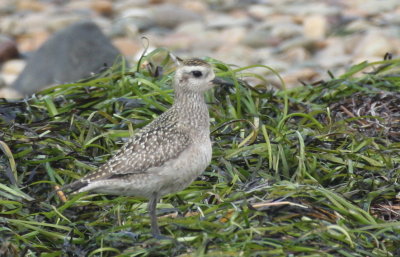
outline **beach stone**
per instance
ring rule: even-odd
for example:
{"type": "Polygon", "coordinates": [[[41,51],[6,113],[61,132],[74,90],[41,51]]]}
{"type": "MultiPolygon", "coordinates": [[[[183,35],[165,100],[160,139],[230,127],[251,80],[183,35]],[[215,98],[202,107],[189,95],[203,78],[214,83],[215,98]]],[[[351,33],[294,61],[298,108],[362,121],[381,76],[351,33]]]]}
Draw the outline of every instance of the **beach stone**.
{"type": "Polygon", "coordinates": [[[3,87],[4,89],[7,85],[7,84],[4,79],[3,76],[0,75],[0,91],[3,87]]]}
{"type": "Polygon", "coordinates": [[[248,18],[244,17],[233,17],[229,15],[220,14],[218,15],[209,15],[207,18],[206,24],[208,28],[215,29],[220,29],[229,27],[246,26],[251,24],[251,22],[248,18]]]}
{"type": "Polygon", "coordinates": [[[113,13],[113,6],[112,2],[105,0],[99,0],[92,2],[91,7],[91,8],[100,14],[106,16],[111,16],[113,13]]]}
{"type": "Polygon", "coordinates": [[[41,13],[34,13],[27,15],[24,19],[14,16],[2,17],[0,20],[0,28],[3,33],[12,36],[19,36],[28,33],[33,33],[39,31],[43,31],[47,29],[48,19],[48,15],[41,13]]]}
{"type": "Polygon", "coordinates": [[[187,22],[183,23],[176,27],[175,32],[180,33],[190,34],[194,34],[205,33],[206,29],[206,28],[204,23],[200,21],[189,21],[191,22],[187,22]]]}
{"type": "Polygon", "coordinates": [[[226,45],[222,44],[216,51],[215,54],[215,58],[222,60],[223,60],[227,63],[232,64],[239,66],[243,66],[248,65],[252,56],[254,52],[251,48],[241,45],[235,46],[237,47],[232,48],[232,45],[226,45]]]}
{"type": "Polygon", "coordinates": [[[233,48],[236,46],[245,39],[247,33],[247,29],[243,27],[230,27],[225,29],[223,29],[220,34],[219,32],[220,41],[221,41],[223,45],[228,45],[232,47],[233,48]]]}
{"type": "Polygon", "coordinates": [[[383,58],[387,52],[393,52],[396,50],[391,43],[391,39],[382,32],[375,30],[377,31],[371,31],[367,32],[355,46],[354,53],[355,58],[362,58],[369,59],[373,57],[379,58],[383,58]]]}
{"type": "Polygon", "coordinates": [[[0,15],[9,15],[15,13],[17,10],[17,5],[16,1],[12,0],[3,0],[1,1],[0,2],[0,15]]]}
{"type": "Polygon", "coordinates": [[[346,42],[343,38],[337,37],[333,37],[326,40],[326,44],[324,48],[317,52],[316,57],[317,63],[323,67],[326,68],[349,64],[352,58],[350,53],[346,50],[346,42]]]}
{"type": "Polygon", "coordinates": [[[304,2],[300,1],[294,1],[292,2],[294,3],[285,5],[281,3],[280,8],[279,10],[283,13],[297,16],[301,16],[306,17],[310,15],[317,15],[315,14],[326,16],[340,14],[341,10],[338,5],[332,5],[327,3],[327,1],[308,1],[304,2]]]}
{"type": "Polygon", "coordinates": [[[295,47],[287,50],[283,55],[282,59],[289,62],[296,63],[300,63],[310,59],[311,57],[310,53],[303,47],[295,47]]]}
{"type": "Polygon", "coordinates": [[[351,32],[362,31],[366,30],[372,26],[373,26],[370,21],[367,20],[362,18],[363,19],[357,19],[350,22],[346,25],[346,30],[351,32]]]}
{"type": "Polygon", "coordinates": [[[127,38],[122,37],[120,38],[114,38],[112,41],[113,45],[120,51],[123,56],[133,56],[137,54],[143,46],[138,42],[135,40],[134,40],[127,38]]]}
{"type": "Polygon", "coordinates": [[[9,86],[17,79],[18,75],[19,74],[12,74],[2,73],[2,77],[1,75],[4,84],[7,88],[9,86]]]}
{"type": "Polygon", "coordinates": [[[268,45],[268,39],[271,38],[271,30],[268,28],[263,28],[261,29],[255,29],[248,32],[246,36],[242,41],[243,44],[254,48],[264,47],[268,45]]]}
{"type": "Polygon", "coordinates": [[[117,23],[121,23],[120,27],[129,26],[129,24],[133,24],[137,27],[139,31],[142,31],[147,30],[156,25],[156,23],[152,17],[151,18],[152,14],[149,9],[141,8],[133,8],[125,10],[121,13],[121,19],[117,20],[117,23]]]}
{"type": "Polygon", "coordinates": [[[293,48],[299,47],[303,47],[308,48],[312,43],[310,40],[299,36],[300,37],[296,37],[282,41],[282,43],[278,45],[277,50],[277,51],[282,52],[286,51],[293,48]]]}
{"type": "Polygon", "coordinates": [[[304,68],[299,68],[290,70],[289,72],[285,72],[281,74],[285,82],[287,87],[290,88],[301,85],[301,82],[311,83],[314,81],[320,80],[321,79],[320,75],[316,70],[316,69],[308,67],[302,67],[304,68]]]}
{"type": "Polygon", "coordinates": [[[17,40],[19,48],[21,52],[31,52],[36,50],[49,38],[50,34],[48,31],[43,30],[41,31],[34,31],[30,33],[25,33],[18,37],[17,40]]]}
{"type": "Polygon", "coordinates": [[[43,3],[38,1],[26,0],[20,0],[18,1],[17,2],[17,8],[20,10],[30,11],[39,12],[44,10],[45,8],[46,10],[46,5],[43,3]]]}
{"type": "Polygon", "coordinates": [[[92,0],[76,0],[74,1],[67,1],[65,5],[66,10],[69,10],[70,13],[72,13],[75,11],[86,12],[90,11],[93,7],[94,1],[92,0]]]}
{"type": "Polygon", "coordinates": [[[114,1],[113,3],[113,7],[114,13],[116,13],[120,15],[127,10],[139,8],[148,6],[150,5],[150,1],[148,0],[121,0],[119,1],[114,1]]]}
{"type": "Polygon", "coordinates": [[[303,31],[303,29],[300,25],[292,23],[281,23],[274,25],[271,29],[271,36],[280,38],[281,39],[286,39],[301,35],[303,31]]]}
{"type": "Polygon", "coordinates": [[[399,1],[395,0],[387,0],[383,1],[377,0],[367,0],[362,2],[364,3],[357,6],[366,13],[370,15],[373,14],[379,14],[384,12],[391,11],[400,6],[400,5],[399,1]]]}
{"type": "Polygon", "coordinates": [[[68,14],[58,15],[54,17],[52,17],[52,22],[47,25],[48,30],[52,32],[56,32],[69,26],[78,22],[87,20],[87,16],[81,13],[75,13],[73,14],[68,14]]]}
{"type": "Polygon", "coordinates": [[[260,20],[265,20],[275,13],[273,12],[275,11],[273,7],[260,4],[254,4],[256,5],[251,5],[248,9],[248,13],[253,17],[260,20]]]}
{"type": "Polygon", "coordinates": [[[6,61],[11,59],[18,58],[20,55],[17,46],[16,42],[8,37],[3,35],[0,35],[0,64],[1,64],[6,61]]]}
{"type": "Polygon", "coordinates": [[[19,59],[13,59],[15,60],[10,60],[6,62],[2,65],[2,72],[4,72],[6,74],[10,74],[17,75],[22,72],[22,71],[24,68],[26,63],[25,60],[19,59]]]}
{"type": "Polygon", "coordinates": [[[326,17],[322,15],[316,14],[317,15],[312,15],[305,18],[304,21],[303,25],[304,31],[304,36],[309,39],[314,40],[320,40],[324,39],[324,38],[327,33],[327,21],[326,17]]]}
{"type": "Polygon", "coordinates": [[[261,48],[258,48],[254,50],[250,48],[252,50],[250,55],[250,59],[248,60],[250,63],[263,64],[270,64],[270,62],[274,57],[273,58],[274,52],[273,54],[273,49],[269,47],[265,47],[261,48]]]}
{"type": "Polygon", "coordinates": [[[182,5],[185,8],[194,12],[199,13],[205,13],[208,11],[208,7],[206,3],[204,1],[200,1],[196,0],[198,1],[184,1],[182,5]]]}
{"type": "Polygon", "coordinates": [[[33,54],[28,60],[25,68],[17,79],[12,85],[12,88],[25,95],[33,93],[44,87],[57,83],[63,83],[72,82],[90,76],[92,72],[97,72],[105,66],[110,67],[114,64],[115,60],[121,53],[111,44],[109,40],[93,22],[80,22],[56,33],[33,54]]]}
{"type": "Polygon", "coordinates": [[[162,4],[155,7],[151,8],[151,16],[157,26],[168,28],[174,28],[180,24],[186,22],[194,21],[202,19],[201,15],[188,9],[178,6],[180,5],[168,4],[162,4]]]}
{"type": "Polygon", "coordinates": [[[0,89],[0,98],[13,99],[18,99],[23,98],[23,95],[17,91],[11,88],[5,87],[0,89]]]}

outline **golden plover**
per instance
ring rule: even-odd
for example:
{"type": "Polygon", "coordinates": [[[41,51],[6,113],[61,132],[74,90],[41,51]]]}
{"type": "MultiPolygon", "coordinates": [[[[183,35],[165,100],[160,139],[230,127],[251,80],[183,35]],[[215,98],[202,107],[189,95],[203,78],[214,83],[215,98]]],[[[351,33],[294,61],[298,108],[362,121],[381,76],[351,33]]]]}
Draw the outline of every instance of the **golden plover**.
{"type": "Polygon", "coordinates": [[[157,222],[156,209],[157,203],[162,196],[179,191],[185,188],[197,177],[203,172],[210,163],[212,155],[212,148],[210,139],[209,120],[209,113],[203,94],[215,84],[221,84],[220,80],[215,77],[212,66],[201,59],[194,58],[183,61],[176,70],[173,83],[175,95],[172,107],[146,126],[141,129],[107,162],[97,170],[70,184],[63,187],[77,193],[87,191],[116,195],[137,196],[149,198],[148,208],[151,220],[151,232],[154,237],[161,237],[157,222]]]}

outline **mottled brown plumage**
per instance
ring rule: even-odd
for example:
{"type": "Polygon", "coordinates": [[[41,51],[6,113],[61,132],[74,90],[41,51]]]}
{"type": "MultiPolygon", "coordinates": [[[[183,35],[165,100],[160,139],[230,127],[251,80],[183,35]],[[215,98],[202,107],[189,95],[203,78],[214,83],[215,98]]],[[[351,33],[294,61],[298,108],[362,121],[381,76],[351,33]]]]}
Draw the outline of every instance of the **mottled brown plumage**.
{"type": "Polygon", "coordinates": [[[182,62],[176,72],[174,79],[175,99],[172,107],[152,122],[140,130],[106,163],[96,171],[64,187],[76,192],[91,191],[117,195],[140,196],[150,198],[149,209],[151,218],[152,234],[156,237],[160,236],[155,213],[157,202],[161,196],[181,190],[188,186],[210,163],[212,151],[210,138],[208,109],[203,96],[204,92],[212,87],[215,76],[212,67],[205,61],[198,59],[189,59],[182,62]]]}

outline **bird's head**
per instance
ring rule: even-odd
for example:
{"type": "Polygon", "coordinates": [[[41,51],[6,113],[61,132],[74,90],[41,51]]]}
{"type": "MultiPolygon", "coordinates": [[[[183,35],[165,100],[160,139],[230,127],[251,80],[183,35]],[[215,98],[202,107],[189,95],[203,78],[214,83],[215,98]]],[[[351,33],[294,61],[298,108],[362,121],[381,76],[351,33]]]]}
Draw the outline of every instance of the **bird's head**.
{"type": "Polygon", "coordinates": [[[209,89],[212,88],[215,83],[215,75],[212,66],[204,60],[193,58],[180,62],[175,74],[174,82],[174,86],[176,90],[190,91],[195,92],[204,92],[209,89]]]}

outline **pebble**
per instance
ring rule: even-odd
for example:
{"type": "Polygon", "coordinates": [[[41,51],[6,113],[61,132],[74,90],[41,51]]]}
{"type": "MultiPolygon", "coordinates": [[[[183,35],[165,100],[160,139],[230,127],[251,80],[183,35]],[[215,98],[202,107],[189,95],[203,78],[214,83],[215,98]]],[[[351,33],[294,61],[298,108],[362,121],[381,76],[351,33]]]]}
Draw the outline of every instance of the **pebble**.
{"type": "Polygon", "coordinates": [[[46,7],[44,3],[36,1],[26,0],[21,0],[17,2],[17,7],[19,10],[26,11],[31,11],[38,12],[42,11],[47,8],[46,7]]]}
{"type": "Polygon", "coordinates": [[[285,39],[293,38],[298,36],[302,34],[303,30],[301,26],[297,24],[291,23],[287,22],[289,23],[281,23],[274,25],[276,26],[271,27],[271,35],[272,37],[276,37],[284,40],[285,39]]]}
{"type": "Polygon", "coordinates": [[[122,38],[116,38],[112,40],[113,45],[118,48],[121,53],[125,56],[133,56],[140,52],[141,48],[142,48],[142,44],[136,40],[133,40],[129,38],[120,37],[122,38]]]}
{"type": "Polygon", "coordinates": [[[242,41],[243,44],[250,47],[254,48],[265,47],[269,45],[268,42],[272,37],[271,36],[271,30],[268,28],[263,28],[259,29],[249,30],[246,36],[242,41]]]}
{"type": "Polygon", "coordinates": [[[21,59],[12,59],[14,60],[10,60],[4,63],[2,67],[2,71],[3,71],[7,74],[17,75],[22,71],[25,66],[25,61],[21,59]]]}
{"type": "Polygon", "coordinates": [[[183,7],[196,13],[200,13],[203,14],[207,12],[208,11],[208,7],[206,3],[203,1],[184,1],[182,4],[183,7]]]}
{"type": "Polygon", "coordinates": [[[220,29],[228,27],[242,26],[246,26],[250,24],[250,20],[247,18],[235,18],[228,15],[220,14],[216,15],[213,15],[208,18],[206,22],[207,23],[207,27],[211,29],[220,29]]]}
{"type": "Polygon", "coordinates": [[[348,32],[353,33],[359,31],[363,31],[367,30],[372,27],[373,27],[373,23],[372,25],[371,22],[366,19],[356,19],[347,24],[346,27],[345,27],[348,32]]]}
{"type": "Polygon", "coordinates": [[[313,68],[304,67],[302,68],[293,69],[289,71],[284,73],[283,78],[284,81],[286,85],[290,87],[290,85],[297,83],[305,82],[310,81],[315,81],[320,80],[320,74],[313,68]]]}
{"type": "Polygon", "coordinates": [[[341,42],[346,41],[342,38],[338,37],[332,37],[325,41],[326,44],[325,47],[316,54],[317,64],[326,69],[334,67],[348,65],[351,60],[351,54],[347,51],[345,45],[341,42]]]}
{"type": "Polygon", "coordinates": [[[0,2],[0,15],[9,15],[17,12],[18,10],[16,5],[16,1],[14,0],[3,0],[1,1],[0,2]]]}
{"type": "Polygon", "coordinates": [[[390,38],[380,31],[376,30],[372,30],[367,32],[364,36],[362,36],[358,44],[355,45],[354,52],[354,56],[359,59],[368,59],[373,58],[376,60],[382,59],[385,54],[389,52],[390,53],[394,52],[395,50],[392,43],[390,38]]]}
{"type": "Polygon", "coordinates": [[[9,60],[14,59],[19,57],[19,51],[18,51],[16,42],[8,37],[0,35],[0,65],[5,62],[9,60]]]}
{"type": "Polygon", "coordinates": [[[21,36],[17,39],[19,51],[24,53],[28,52],[32,52],[36,50],[49,38],[50,34],[49,32],[42,30],[44,31],[33,31],[29,33],[26,33],[21,36]]]}
{"type": "MultiPolygon", "coordinates": [[[[287,0],[274,1],[266,0],[189,1],[167,0],[121,0],[117,1],[97,0],[50,1],[28,0],[0,0],[0,28],[1,34],[13,39],[17,44],[12,47],[24,55],[36,50],[54,33],[65,27],[78,21],[90,19],[94,21],[128,59],[137,58],[143,49],[142,36],[149,38],[150,48],[164,47],[181,56],[210,56],[226,62],[242,66],[257,64],[269,65],[280,72],[289,87],[300,85],[299,80],[311,80],[327,78],[326,70],[341,72],[350,65],[366,60],[381,60],[386,52],[391,52],[396,58],[400,53],[400,40],[395,36],[400,34],[400,2],[396,0],[356,0],[352,1],[336,0],[301,0],[297,1],[287,0]]],[[[5,64],[1,67],[0,76],[8,86],[17,75],[21,66],[14,61],[3,57],[4,45],[0,44],[0,60],[5,64]]],[[[273,76],[264,69],[253,69],[268,78],[273,76]]]]}
{"type": "Polygon", "coordinates": [[[313,40],[323,40],[325,37],[327,33],[327,21],[326,17],[322,15],[317,14],[315,15],[311,15],[305,18],[304,21],[303,25],[304,29],[304,37],[313,40]]]}
{"type": "Polygon", "coordinates": [[[106,0],[97,0],[92,3],[91,8],[98,13],[104,16],[111,16],[113,13],[113,6],[111,2],[106,0]]]}
{"type": "Polygon", "coordinates": [[[11,88],[7,87],[0,89],[0,98],[13,99],[19,99],[23,97],[24,96],[17,91],[11,88]]]}
{"type": "Polygon", "coordinates": [[[274,14],[274,9],[273,7],[259,4],[255,4],[257,5],[252,5],[248,8],[248,12],[251,17],[261,20],[265,20],[269,18],[270,16],[274,14]]]}
{"type": "Polygon", "coordinates": [[[360,6],[360,8],[365,14],[372,15],[380,14],[386,12],[392,11],[397,8],[398,8],[400,4],[398,0],[387,0],[383,1],[379,0],[365,0],[360,6]]]}
{"type": "Polygon", "coordinates": [[[193,21],[200,20],[202,19],[202,16],[199,14],[186,8],[184,8],[178,5],[170,4],[163,4],[152,8],[151,9],[150,17],[153,18],[156,26],[168,28],[174,28],[180,24],[193,21]]]}

